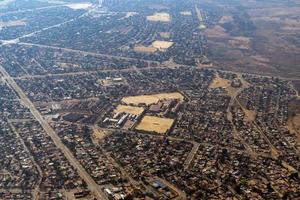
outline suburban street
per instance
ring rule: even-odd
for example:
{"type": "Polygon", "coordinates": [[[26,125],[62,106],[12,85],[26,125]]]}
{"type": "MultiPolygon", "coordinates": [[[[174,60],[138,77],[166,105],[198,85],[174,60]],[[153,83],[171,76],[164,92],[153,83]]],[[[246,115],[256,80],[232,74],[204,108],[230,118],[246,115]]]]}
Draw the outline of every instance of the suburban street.
{"type": "Polygon", "coordinates": [[[22,90],[13,79],[5,70],[0,64],[0,71],[3,75],[3,79],[7,82],[7,84],[11,86],[19,96],[21,101],[28,107],[35,118],[40,124],[48,135],[50,136],[54,143],[64,154],[72,166],[77,169],[78,172],[82,179],[87,183],[88,187],[95,195],[99,200],[106,200],[107,198],[103,191],[101,190],[97,184],[81,165],[79,163],[70,151],[62,142],[59,137],[55,132],[53,129],[42,116],[25,94],[22,90]]]}

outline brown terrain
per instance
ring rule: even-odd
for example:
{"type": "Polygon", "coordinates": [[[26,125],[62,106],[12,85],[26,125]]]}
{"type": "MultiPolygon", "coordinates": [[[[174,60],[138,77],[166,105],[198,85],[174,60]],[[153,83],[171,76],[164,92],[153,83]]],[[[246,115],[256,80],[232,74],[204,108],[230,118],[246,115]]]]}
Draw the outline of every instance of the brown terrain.
{"type": "Polygon", "coordinates": [[[246,0],[241,2],[231,1],[208,1],[220,11],[220,15],[213,25],[211,25],[205,30],[208,41],[206,51],[210,60],[219,68],[228,70],[266,75],[277,76],[293,81],[296,88],[300,90],[299,84],[300,76],[300,25],[300,3],[298,0],[284,1],[270,1],[246,0]]]}

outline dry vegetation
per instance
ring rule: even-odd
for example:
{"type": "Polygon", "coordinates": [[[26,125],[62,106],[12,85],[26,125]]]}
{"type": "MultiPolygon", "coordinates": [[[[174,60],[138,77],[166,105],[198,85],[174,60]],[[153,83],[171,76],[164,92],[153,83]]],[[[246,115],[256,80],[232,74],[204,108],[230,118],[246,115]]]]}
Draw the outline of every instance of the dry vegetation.
{"type": "Polygon", "coordinates": [[[181,15],[186,16],[191,16],[192,14],[192,12],[190,11],[184,11],[180,12],[181,15]]]}
{"type": "Polygon", "coordinates": [[[67,4],[66,6],[70,8],[75,10],[82,9],[87,9],[91,7],[93,5],[90,3],[86,3],[82,2],[84,3],[77,3],[67,4]]]}
{"type": "Polygon", "coordinates": [[[94,127],[93,132],[92,139],[96,141],[97,141],[101,140],[109,134],[107,131],[95,128],[94,127]]]}
{"type": "Polygon", "coordinates": [[[159,40],[155,41],[152,43],[152,46],[160,51],[165,51],[173,45],[173,42],[165,41],[157,41],[159,40]]]}
{"type": "Polygon", "coordinates": [[[287,127],[290,131],[292,133],[296,134],[298,138],[298,142],[300,145],[300,98],[299,98],[290,102],[289,108],[290,112],[290,115],[288,120],[287,127]]]}
{"type": "Polygon", "coordinates": [[[162,13],[155,13],[154,15],[148,16],[147,15],[147,19],[148,21],[161,22],[170,22],[171,18],[169,14],[164,12],[160,12],[162,13]]]}
{"type": "MultiPolygon", "coordinates": [[[[256,73],[260,74],[285,77],[298,79],[300,72],[300,46],[299,37],[300,23],[299,19],[300,5],[291,6],[290,2],[282,1],[257,1],[259,0],[249,1],[240,1],[243,9],[241,9],[235,4],[228,2],[224,3],[224,7],[223,12],[218,20],[216,25],[208,28],[206,32],[208,43],[206,47],[209,59],[213,61],[215,65],[220,66],[224,69],[234,71],[256,73]]],[[[215,2],[215,7],[219,7],[219,3],[215,2]]]]}
{"type": "Polygon", "coordinates": [[[136,128],[137,130],[141,130],[146,131],[159,133],[161,134],[165,134],[171,127],[174,121],[173,119],[156,117],[154,116],[145,116],[136,128]]]}
{"type": "Polygon", "coordinates": [[[209,87],[210,88],[220,88],[218,87],[226,88],[230,87],[231,83],[229,80],[225,79],[220,77],[219,74],[216,74],[216,76],[213,80],[209,87]]]}
{"type": "MultiPolygon", "coordinates": [[[[157,51],[165,51],[174,44],[173,43],[173,42],[166,41],[162,41],[156,40],[158,41],[154,41],[151,46],[147,46],[139,45],[134,46],[134,51],[144,53],[155,53],[157,51]]],[[[166,33],[164,33],[163,36],[167,37],[171,36],[166,33]]]]}
{"type": "Polygon", "coordinates": [[[154,53],[158,50],[154,47],[150,46],[149,47],[141,45],[137,45],[134,47],[134,51],[144,53],[154,53]]]}
{"type": "Polygon", "coordinates": [[[21,26],[25,26],[26,24],[26,19],[23,19],[19,20],[11,21],[3,22],[5,21],[0,21],[0,30],[6,27],[10,27],[21,26]]]}
{"type": "Polygon", "coordinates": [[[160,36],[163,38],[167,38],[166,39],[170,38],[171,34],[170,32],[160,32],[160,36]]]}
{"type": "Polygon", "coordinates": [[[135,105],[144,104],[149,105],[157,103],[159,100],[168,99],[175,99],[184,100],[184,96],[182,95],[178,92],[173,92],[175,93],[164,93],[149,95],[134,96],[124,97],[122,100],[122,102],[128,105],[133,104],[131,105],[135,105]]]}
{"type": "Polygon", "coordinates": [[[115,109],[114,113],[124,113],[122,112],[136,115],[140,115],[144,110],[144,108],[140,107],[130,106],[120,105],[115,109]]]}

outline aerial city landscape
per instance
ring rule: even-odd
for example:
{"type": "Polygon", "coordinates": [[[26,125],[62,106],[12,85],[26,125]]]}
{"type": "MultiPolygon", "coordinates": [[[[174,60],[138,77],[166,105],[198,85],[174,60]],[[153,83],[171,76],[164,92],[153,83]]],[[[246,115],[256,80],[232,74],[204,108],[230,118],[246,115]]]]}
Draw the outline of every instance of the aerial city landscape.
{"type": "Polygon", "coordinates": [[[74,0],[0,0],[0,200],[202,200],[300,200],[300,0],[74,0]]]}

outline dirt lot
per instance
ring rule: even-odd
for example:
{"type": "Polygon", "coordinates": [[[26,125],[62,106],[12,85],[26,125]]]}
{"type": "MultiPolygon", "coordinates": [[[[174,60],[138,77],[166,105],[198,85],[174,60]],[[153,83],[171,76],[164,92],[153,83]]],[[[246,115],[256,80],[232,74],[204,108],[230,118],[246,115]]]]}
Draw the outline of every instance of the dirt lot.
{"type": "Polygon", "coordinates": [[[165,51],[173,45],[173,42],[166,41],[162,41],[156,40],[158,41],[154,41],[152,44],[152,46],[160,51],[165,51]]]}
{"type": "Polygon", "coordinates": [[[26,24],[26,20],[24,19],[20,20],[12,21],[2,22],[4,21],[0,21],[0,30],[3,28],[8,27],[23,26],[27,25],[26,24]]]}
{"type": "Polygon", "coordinates": [[[292,101],[289,106],[290,114],[287,125],[287,127],[290,131],[292,133],[296,134],[296,135],[298,139],[298,143],[300,143],[300,98],[299,98],[292,101]]]}
{"type": "MultiPolygon", "coordinates": [[[[134,51],[144,53],[155,53],[157,51],[165,51],[174,44],[172,43],[174,42],[165,41],[161,41],[157,40],[152,43],[152,45],[148,46],[138,45],[134,46],[134,51]]],[[[164,32],[163,36],[168,37],[170,36],[164,32]]]]}
{"type": "Polygon", "coordinates": [[[157,48],[149,46],[149,47],[141,45],[137,45],[134,47],[134,51],[144,53],[155,53],[157,50],[157,48]]]}
{"type": "Polygon", "coordinates": [[[169,37],[170,39],[171,33],[170,32],[160,32],[160,37],[168,39],[169,37]]]}
{"type": "Polygon", "coordinates": [[[190,11],[184,11],[180,12],[181,15],[186,16],[191,16],[192,14],[192,12],[190,11]]]}
{"type": "Polygon", "coordinates": [[[114,113],[121,113],[123,112],[136,115],[140,115],[144,110],[145,109],[141,107],[127,106],[123,105],[119,105],[114,111],[114,113]]]}
{"type": "Polygon", "coordinates": [[[229,80],[222,78],[217,74],[216,76],[210,85],[209,88],[220,88],[218,87],[226,88],[230,87],[231,83],[229,80]]]}
{"type": "Polygon", "coordinates": [[[170,22],[171,18],[169,14],[164,12],[160,12],[162,13],[155,13],[154,15],[148,16],[147,15],[147,20],[149,21],[164,22],[170,22]]]}
{"type": "Polygon", "coordinates": [[[106,134],[110,134],[109,133],[105,131],[100,129],[95,128],[94,127],[93,132],[92,138],[96,141],[102,140],[102,139],[108,135],[106,134]]]}
{"type": "Polygon", "coordinates": [[[70,8],[75,10],[82,9],[87,9],[91,7],[93,5],[90,3],[74,3],[70,4],[65,5],[70,8]]]}
{"type": "Polygon", "coordinates": [[[172,93],[164,93],[149,95],[134,96],[124,97],[122,100],[122,102],[128,105],[131,104],[135,105],[144,104],[149,105],[157,103],[159,100],[168,99],[178,99],[182,100],[185,98],[180,93],[176,92],[172,93]]]}
{"type": "Polygon", "coordinates": [[[174,121],[173,119],[156,117],[154,116],[145,116],[140,123],[136,128],[138,130],[142,130],[146,131],[159,133],[162,134],[166,133],[171,127],[174,121]]]}

